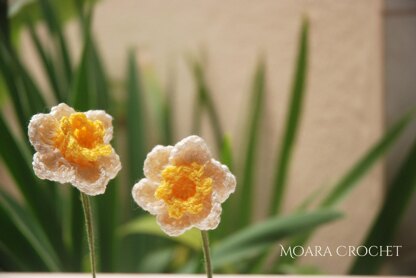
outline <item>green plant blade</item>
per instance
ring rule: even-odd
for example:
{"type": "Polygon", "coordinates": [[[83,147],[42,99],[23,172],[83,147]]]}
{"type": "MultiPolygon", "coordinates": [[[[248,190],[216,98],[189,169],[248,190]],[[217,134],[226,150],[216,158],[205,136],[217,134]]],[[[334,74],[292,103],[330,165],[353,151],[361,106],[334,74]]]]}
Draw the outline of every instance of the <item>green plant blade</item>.
{"type": "MultiPolygon", "coordinates": [[[[13,40],[14,42],[18,42],[19,37],[20,33],[26,26],[26,21],[29,16],[35,25],[39,22],[45,23],[45,17],[42,10],[39,4],[39,1],[31,0],[16,0],[14,1],[10,1],[9,6],[8,15],[10,19],[10,22],[13,40]]],[[[53,6],[52,10],[55,14],[55,18],[60,21],[57,22],[62,26],[68,21],[74,18],[77,13],[78,6],[73,2],[79,2],[81,1],[67,0],[47,0],[49,5],[53,6]]],[[[94,3],[98,0],[82,0],[84,5],[88,4],[92,5],[94,3]]]]}
{"type": "MultiPolygon", "coordinates": [[[[0,270],[3,271],[11,271],[15,270],[24,271],[30,271],[30,267],[28,267],[22,259],[17,256],[6,246],[0,241],[0,270]]],[[[9,229],[9,227],[2,222],[4,230],[5,228],[9,229]]]]}
{"type": "Polygon", "coordinates": [[[270,215],[278,214],[281,209],[282,201],[284,196],[286,184],[294,146],[295,145],[298,128],[302,111],[302,107],[306,88],[308,51],[308,35],[309,25],[307,20],[304,20],[302,27],[296,65],[294,81],[292,87],[290,103],[288,113],[286,117],[285,131],[279,152],[276,166],[277,166],[274,184],[274,190],[272,194],[272,200],[270,206],[270,215]]]}
{"type": "Polygon", "coordinates": [[[139,217],[120,227],[119,232],[119,236],[124,237],[134,234],[141,234],[152,235],[172,240],[182,244],[197,251],[201,250],[200,234],[198,230],[194,229],[188,231],[180,236],[174,237],[170,237],[162,231],[156,222],[155,217],[148,215],[139,217]]]}
{"type": "MultiPolygon", "coordinates": [[[[370,148],[370,150],[361,157],[332,188],[332,189],[319,205],[322,208],[326,208],[333,207],[339,204],[351,191],[357,185],[359,181],[371,168],[393,145],[413,118],[413,114],[407,114],[392,127],[385,134],[377,143],[370,148]]],[[[289,244],[291,246],[304,245],[309,239],[313,232],[307,233],[299,237],[295,237],[289,244]]],[[[280,260],[276,266],[292,263],[296,261],[296,257],[293,258],[289,257],[285,257],[280,260]]]]}
{"type": "MultiPolygon", "coordinates": [[[[416,140],[413,144],[412,148],[403,164],[402,164],[387,193],[382,207],[377,216],[367,236],[362,245],[369,247],[372,246],[384,246],[391,245],[392,242],[403,215],[416,189],[416,140]]],[[[369,256],[357,257],[355,260],[349,274],[374,275],[378,273],[385,258],[381,256],[369,256]]]]}
{"type": "Polygon", "coordinates": [[[232,171],[234,167],[233,160],[232,141],[230,137],[231,136],[225,135],[223,138],[223,143],[222,148],[220,154],[220,162],[228,166],[228,168],[232,171]]]}
{"type": "Polygon", "coordinates": [[[59,14],[54,6],[47,0],[38,0],[38,3],[41,10],[50,35],[55,39],[55,44],[59,54],[59,60],[58,64],[61,70],[61,82],[65,82],[67,88],[71,82],[72,78],[72,70],[71,59],[70,54],[68,48],[68,44],[66,41],[63,31],[59,14]]]}
{"type": "Polygon", "coordinates": [[[339,218],[341,214],[337,212],[325,210],[308,213],[301,213],[284,217],[276,217],[259,224],[254,225],[233,234],[227,238],[222,240],[215,245],[213,251],[213,264],[216,269],[225,265],[240,261],[246,258],[253,257],[266,249],[272,244],[281,239],[301,232],[306,231],[339,218]]]}
{"type": "Polygon", "coordinates": [[[195,60],[191,60],[189,64],[190,64],[193,76],[195,81],[197,93],[194,114],[194,125],[193,129],[194,133],[199,133],[200,125],[201,125],[202,109],[205,108],[207,109],[208,116],[212,127],[218,152],[220,152],[222,148],[223,144],[223,139],[224,135],[223,130],[220,119],[219,114],[213,101],[211,92],[206,81],[206,75],[203,64],[195,60]]]}
{"type": "Polygon", "coordinates": [[[260,123],[262,115],[265,93],[265,66],[264,61],[261,60],[258,64],[254,77],[253,87],[251,94],[251,102],[252,104],[248,122],[249,124],[247,128],[245,138],[248,138],[245,153],[245,158],[243,170],[243,174],[241,188],[240,190],[241,194],[240,206],[241,210],[240,223],[240,227],[243,227],[249,224],[252,216],[253,206],[253,181],[255,178],[254,173],[256,162],[256,153],[260,131],[261,124],[260,123]]]}
{"type": "Polygon", "coordinates": [[[26,270],[35,271],[47,271],[48,269],[44,263],[28,241],[21,233],[17,228],[15,224],[11,219],[10,216],[0,203],[0,218],[2,230],[2,236],[0,239],[0,251],[5,258],[5,262],[4,260],[0,260],[2,270],[7,270],[8,267],[12,267],[12,265],[6,265],[6,261],[14,263],[18,268],[13,270],[17,270],[22,271],[26,270]]]}
{"type": "Polygon", "coordinates": [[[8,15],[8,1],[0,1],[0,37],[5,41],[10,42],[10,33],[8,15]]]}
{"type": "MultiPolygon", "coordinates": [[[[124,105],[127,133],[127,164],[127,176],[128,186],[124,192],[123,200],[131,200],[131,188],[143,175],[143,164],[146,157],[148,135],[146,131],[146,115],[144,111],[146,108],[144,101],[144,93],[142,80],[142,76],[137,66],[135,54],[132,50],[127,57],[126,74],[127,78],[125,86],[127,93],[127,99],[124,105]]],[[[122,264],[125,271],[135,271],[139,262],[145,255],[145,251],[149,246],[150,243],[146,236],[140,235],[122,241],[123,251],[127,259],[123,259],[122,264]]],[[[126,202],[125,210],[123,210],[125,219],[130,219],[135,216],[144,214],[142,210],[133,210],[132,202],[126,202]]],[[[152,247],[157,248],[158,242],[152,242],[152,247]]]]}
{"type": "Polygon", "coordinates": [[[81,57],[81,59],[74,77],[74,82],[73,82],[70,96],[70,100],[72,105],[76,110],[81,111],[86,111],[90,108],[95,107],[96,101],[96,92],[93,87],[92,77],[90,74],[92,70],[91,67],[91,57],[90,53],[91,45],[91,38],[88,36],[85,41],[81,57]]]}
{"type": "Polygon", "coordinates": [[[144,112],[145,106],[143,100],[143,93],[139,78],[140,78],[136,63],[136,59],[134,53],[130,52],[128,59],[128,65],[127,74],[128,78],[127,83],[127,91],[128,95],[126,111],[127,111],[127,133],[129,156],[128,154],[129,180],[129,184],[134,184],[142,175],[143,163],[146,156],[146,136],[144,112]]]}
{"type": "MultiPolygon", "coordinates": [[[[50,203],[48,199],[47,191],[38,183],[29,165],[29,162],[12,134],[2,115],[0,113],[0,145],[5,147],[0,148],[0,155],[5,165],[16,182],[17,187],[24,198],[24,199],[29,205],[40,220],[45,218],[45,215],[49,215],[50,209],[50,203]]],[[[48,220],[48,225],[52,224],[48,220]]]]}
{"type": "Polygon", "coordinates": [[[60,86],[58,77],[56,73],[56,69],[51,57],[48,53],[46,48],[42,43],[38,35],[33,26],[33,22],[28,22],[27,27],[29,31],[30,36],[35,48],[39,59],[42,65],[44,73],[47,77],[50,87],[55,97],[58,102],[64,102],[63,96],[65,94],[61,91],[62,89],[60,86]]]}
{"type": "Polygon", "coordinates": [[[145,257],[140,263],[137,270],[143,273],[165,273],[174,256],[174,249],[170,248],[166,248],[164,249],[158,250],[151,252],[147,253],[145,257]]]}
{"type": "Polygon", "coordinates": [[[116,232],[118,212],[117,206],[118,206],[117,198],[118,194],[117,190],[118,188],[118,184],[115,179],[109,182],[105,194],[93,198],[97,208],[94,212],[98,226],[96,233],[98,236],[98,240],[96,240],[96,245],[98,245],[97,251],[99,254],[99,270],[103,272],[115,272],[115,258],[117,254],[116,232]]]}
{"type": "Polygon", "coordinates": [[[44,98],[30,73],[21,62],[17,55],[13,49],[2,44],[0,47],[0,70],[4,77],[5,84],[7,85],[8,93],[12,100],[14,107],[16,116],[19,121],[19,127],[25,135],[26,134],[28,123],[31,116],[44,110],[46,106],[44,98]]]}
{"type": "Polygon", "coordinates": [[[173,145],[175,136],[174,125],[175,121],[174,104],[176,93],[175,89],[176,79],[175,71],[171,69],[169,74],[166,89],[166,99],[164,102],[163,117],[163,121],[162,125],[164,130],[164,145],[173,145]]]}
{"type": "Polygon", "coordinates": [[[158,128],[158,137],[162,144],[166,145],[170,144],[174,144],[173,139],[173,132],[172,125],[173,121],[172,106],[172,99],[174,96],[174,92],[171,83],[165,93],[155,73],[151,66],[143,69],[140,75],[142,77],[141,81],[143,89],[142,89],[146,94],[148,101],[150,109],[145,110],[149,112],[154,111],[155,124],[158,128]]]}
{"type": "Polygon", "coordinates": [[[9,95],[12,101],[16,117],[19,123],[19,128],[21,129],[22,133],[26,134],[28,122],[31,116],[26,102],[24,101],[26,98],[21,86],[20,82],[20,78],[17,77],[17,73],[15,69],[15,65],[12,63],[10,55],[8,50],[3,43],[0,46],[0,70],[9,95]]]}
{"type": "Polygon", "coordinates": [[[55,251],[49,241],[46,235],[35,219],[9,196],[5,192],[1,190],[0,195],[1,205],[10,217],[16,226],[27,239],[39,255],[51,272],[52,271],[57,271],[62,270],[58,257],[55,251]]]}
{"type": "Polygon", "coordinates": [[[340,180],[323,200],[320,205],[322,207],[329,207],[334,206],[340,203],[354,187],[357,183],[370,169],[390,148],[402,133],[409,123],[413,118],[413,114],[407,114],[390,129],[389,128],[388,132],[356,163],[353,166],[340,180]]]}
{"type": "Polygon", "coordinates": [[[67,228],[64,232],[69,231],[67,247],[71,255],[71,270],[76,271],[82,271],[82,262],[84,246],[83,243],[85,233],[84,229],[83,214],[80,197],[80,193],[77,188],[70,186],[68,194],[68,206],[66,210],[68,213],[65,220],[69,220],[66,222],[67,228]]]}
{"type": "Polygon", "coordinates": [[[97,97],[96,102],[96,107],[100,109],[111,110],[110,104],[111,102],[111,98],[109,88],[109,83],[106,70],[102,59],[99,51],[94,40],[92,40],[91,45],[91,51],[90,53],[92,62],[92,71],[95,88],[97,97]]]}

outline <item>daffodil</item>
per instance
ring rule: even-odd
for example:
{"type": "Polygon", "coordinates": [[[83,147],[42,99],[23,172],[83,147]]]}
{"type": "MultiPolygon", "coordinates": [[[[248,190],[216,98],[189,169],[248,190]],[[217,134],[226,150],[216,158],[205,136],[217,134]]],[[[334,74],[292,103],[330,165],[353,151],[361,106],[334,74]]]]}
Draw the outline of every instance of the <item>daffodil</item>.
{"type": "Polygon", "coordinates": [[[145,177],[135,184],[132,191],[132,195],[137,204],[147,211],[156,216],[157,221],[163,231],[171,236],[178,236],[190,228],[195,227],[203,231],[215,229],[219,223],[222,210],[221,205],[236,188],[236,180],[233,174],[229,171],[228,167],[213,159],[208,147],[202,138],[194,135],[182,140],[174,146],[157,146],[148,154],[144,164],[144,171],[145,177]]]}
{"type": "Polygon", "coordinates": [[[85,112],[77,112],[66,104],[62,103],[51,109],[49,114],[35,114],[30,121],[28,129],[29,139],[36,151],[33,157],[33,168],[36,175],[40,178],[65,183],[70,183],[84,193],[88,195],[96,195],[104,193],[108,182],[115,177],[121,168],[120,159],[110,144],[113,134],[112,117],[101,110],[92,110],[85,112]]]}

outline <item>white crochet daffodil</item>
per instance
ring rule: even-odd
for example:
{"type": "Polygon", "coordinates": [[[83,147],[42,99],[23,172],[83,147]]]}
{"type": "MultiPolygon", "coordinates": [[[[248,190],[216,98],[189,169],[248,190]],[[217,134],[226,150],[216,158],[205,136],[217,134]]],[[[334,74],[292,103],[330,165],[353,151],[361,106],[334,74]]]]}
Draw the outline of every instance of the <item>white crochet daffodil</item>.
{"type": "Polygon", "coordinates": [[[132,195],[137,204],[145,210],[156,216],[157,221],[163,231],[171,236],[177,236],[194,227],[203,230],[212,230],[218,226],[222,210],[221,205],[235,190],[236,184],[236,179],[226,166],[213,159],[209,150],[203,139],[195,135],[185,138],[174,146],[157,146],[148,154],[144,164],[144,171],[145,177],[133,186],[132,195]]]}
{"type": "Polygon", "coordinates": [[[29,140],[36,150],[33,159],[33,168],[36,175],[42,179],[46,179],[62,183],[70,183],[84,193],[88,195],[94,195],[103,194],[109,181],[115,177],[121,168],[120,158],[110,144],[113,134],[112,117],[101,110],[92,110],[85,112],[77,112],[66,104],[62,103],[52,108],[49,114],[35,114],[30,121],[28,129],[29,140]]]}

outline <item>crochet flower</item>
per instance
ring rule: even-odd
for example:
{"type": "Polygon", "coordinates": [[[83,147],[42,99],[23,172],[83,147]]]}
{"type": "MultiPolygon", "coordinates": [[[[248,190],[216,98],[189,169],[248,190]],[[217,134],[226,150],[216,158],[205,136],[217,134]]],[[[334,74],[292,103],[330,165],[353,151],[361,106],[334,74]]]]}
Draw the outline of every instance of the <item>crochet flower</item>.
{"type": "Polygon", "coordinates": [[[119,157],[110,144],[113,134],[112,117],[101,110],[92,110],[85,112],[77,112],[66,104],[62,103],[51,109],[49,114],[35,114],[30,121],[28,129],[29,139],[36,151],[33,157],[33,168],[36,175],[40,178],[65,183],[70,183],[84,193],[90,195],[96,195],[104,193],[109,180],[114,178],[121,168],[119,157]]]}
{"type": "Polygon", "coordinates": [[[148,154],[144,164],[144,173],[146,177],[133,186],[132,195],[137,204],[150,213],[157,216],[157,221],[163,231],[171,236],[177,236],[194,227],[203,230],[212,230],[218,226],[222,209],[221,205],[236,188],[236,179],[226,166],[213,159],[209,150],[203,139],[197,136],[189,136],[173,146],[157,146],[148,154]]]}

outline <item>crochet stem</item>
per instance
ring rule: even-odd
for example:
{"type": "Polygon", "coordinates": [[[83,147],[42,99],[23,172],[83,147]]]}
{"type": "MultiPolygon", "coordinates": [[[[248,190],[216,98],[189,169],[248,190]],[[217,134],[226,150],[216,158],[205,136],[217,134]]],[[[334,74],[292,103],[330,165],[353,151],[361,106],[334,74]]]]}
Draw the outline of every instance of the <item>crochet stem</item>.
{"type": "Polygon", "coordinates": [[[93,278],[97,277],[96,276],[95,254],[94,241],[94,235],[92,219],[92,213],[89,198],[87,195],[81,192],[81,199],[83,208],[86,227],[88,241],[90,258],[91,270],[93,278]]]}
{"type": "Polygon", "coordinates": [[[207,277],[208,278],[212,278],[213,276],[212,266],[211,259],[209,244],[209,240],[208,233],[209,232],[201,230],[201,234],[203,243],[203,250],[204,256],[205,266],[207,277]]]}

